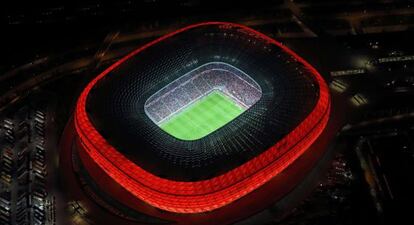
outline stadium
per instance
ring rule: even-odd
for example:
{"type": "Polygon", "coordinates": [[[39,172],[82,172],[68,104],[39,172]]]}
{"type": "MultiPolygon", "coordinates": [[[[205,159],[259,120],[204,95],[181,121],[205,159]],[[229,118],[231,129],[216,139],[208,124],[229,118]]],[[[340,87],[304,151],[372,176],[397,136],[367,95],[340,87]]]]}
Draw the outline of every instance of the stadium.
{"type": "Polygon", "coordinates": [[[292,191],[318,159],[316,151],[323,151],[322,146],[315,150],[314,146],[327,126],[330,115],[330,95],[324,79],[312,66],[291,50],[280,43],[246,26],[221,22],[208,22],[189,26],[168,34],[137,49],[112,65],[86,85],[79,98],[72,118],[66,128],[61,145],[64,153],[60,156],[65,168],[64,175],[77,181],[67,183],[79,186],[77,194],[88,196],[99,206],[108,210],[124,224],[150,223],[209,224],[228,224],[239,220],[270,205],[292,191]],[[311,154],[315,157],[303,157],[311,154]]]}
{"type": "Polygon", "coordinates": [[[201,225],[301,225],[397,224],[412,220],[409,206],[414,198],[414,182],[407,178],[414,169],[414,11],[413,1],[309,0],[242,1],[237,2],[193,0],[95,1],[37,1],[27,2],[10,1],[1,7],[3,57],[0,64],[0,225],[148,225],[152,224],[201,225]]]}

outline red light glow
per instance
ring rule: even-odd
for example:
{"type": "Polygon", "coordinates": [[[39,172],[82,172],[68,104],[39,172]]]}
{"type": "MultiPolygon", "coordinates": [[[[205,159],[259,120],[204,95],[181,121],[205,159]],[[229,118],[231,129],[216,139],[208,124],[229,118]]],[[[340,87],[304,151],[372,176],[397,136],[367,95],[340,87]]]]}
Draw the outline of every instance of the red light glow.
{"type": "Polygon", "coordinates": [[[325,128],[329,117],[330,105],[329,91],[325,82],[319,73],[308,63],[294,52],[278,42],[252,29],[242,25],[220,22],[207,22],[189,26],[181,29],[157,39],[137,49],[115,63],[90,82],[80,95],[76,108],[75,117],[75,125],[80,147],[79,149],[81,157],[89,157],[88,162],[93,161],[96,165],[92,167],[85,163],[86,169],[99,168],[127,191],[137,198],[154,207],[167,211],[177,213],[200,213],[214,210],[229,204],[255,190],[280,173],[305,152],[314,142],[325,128]],[[85,108],[87,96],[96,83],[114,69],[119,66],[127,60],[145,49],[179,33],[202,26],[210,26],[217,25],[223,28],[236,28],[253,36],[264,40],[277,46],[303,65],[314,78],[319,87],[319,98],[313,110],[298,126],[273,146],[244,164],[219,176],[206,180],[191,182],[174,181],[158,177],[135,164],[109,144],[95,128],[88,117],[85,108]]]}

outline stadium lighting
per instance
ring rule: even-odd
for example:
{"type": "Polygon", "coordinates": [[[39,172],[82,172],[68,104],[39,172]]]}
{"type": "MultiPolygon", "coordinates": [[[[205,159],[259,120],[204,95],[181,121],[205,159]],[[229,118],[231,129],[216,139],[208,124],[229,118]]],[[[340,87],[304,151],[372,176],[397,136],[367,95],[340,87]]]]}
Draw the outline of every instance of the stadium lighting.
{"type": "MultiPolygon", "coordinates": [[[[287,47],[265,35],[245,26],[236,24],[219,22],[207,22],[189,26],[168,34],[145,45],[132,52],[105,70],[88,84],[82,92],[78,100],[74,117],[74,122],[77,138],[78,153],[84,167],[99,186],[109,194],[119,197],[119,201],[136,210],[145,210],[148,205],[170,213],[185,214],[204,213],[219,209],[231,204],[257,190],[272,179],[277,176],[308,150],[325,128],[329,119],[330,107],[330,97],[327,85],[319,73],[307,62],[287,47]],[[246,162],[222,174],[206,179],[194,181],[181,181],[164,178],[152,173],[130,159],[116,148],[98,131],[87,112],[86,108],[88,97],[98,82],[125,63],[131,62],[132,58],[158,46],[173,38],[178,38],[192,32],[200,34],[202,30],[210,28],[225,33],[235,33],[243,37],[238,40],[255,40],[255,46],[262,44],[273,48],[272,52],[277,51],[288,56],[291,60],[286,66],[299,64],[315,85],[305,86],[310,88],[316,86],[315,103],[307,115],[302,119],[288,132],[279,139],[269,139],[274,143],[262,152],[246,162]],[[122,189],[111,186],[108,182],[116,182],[122,189]],[[143,202],[146,206],[141,206],[138,202],[143,202]]],[[[271,71],[272,76],[284,76],[288,79],[291,74],[278,73],[271,71]]],[[[285,63],[276,57],[270,59],[273,63],[285,63]]],[[[273,97],[272,93],[268,91],[266,97],[273,97]]],[[[263,113],[270,113],[268,109],[264,108],[263,113]]],[[[222,38],[231,38],[230,34],[222,38]]],[[[263,107],[269,103],[263,102],[263,107]]],[[[302,106],[307,102],[301,102],[302,106]]],[[[266,121],[268,125],[273,123],[266,121]]],[[[256,75],[248,73],[252,76],[256,75]]]]}
{"type": "Polygon", "coordinates": [[[262,91],[260,85],[244,72],[226,63],[220,62],[209,62],[196,68],[165,86],[151,96],[145,103],[144,107],[146,115],[158,126],[163,130],[177,139],[191,141],[202,138],[222,127],[233,120],[256,103],[262,97],[262,91]]]}

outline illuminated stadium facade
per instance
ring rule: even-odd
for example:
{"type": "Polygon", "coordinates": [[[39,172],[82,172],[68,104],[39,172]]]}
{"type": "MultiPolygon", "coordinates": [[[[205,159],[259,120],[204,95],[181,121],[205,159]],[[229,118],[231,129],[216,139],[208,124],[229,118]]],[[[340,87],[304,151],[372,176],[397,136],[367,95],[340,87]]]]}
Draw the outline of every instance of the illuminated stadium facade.
{"type": "Polygon", "coordinates": [[[288,185],[280,181],[287,176],[285,171],[299,162],[299,158],[309,150],[324,130],[328,122],[330,110],[330,97],[326,83],[314,68],[288,48],[268,37],[247,27],[231,23],[211,22],[189,26],[162,37],[134,51],[107,69],[88,84],[80,95],[73,118],[65,132],[67,137],[62,146],[68,146],[75,170],[82,171],[82,183],[88,183],[100,198],[98,204],[106,208],[128,209],[118,214],[133,221],[137,213],[154,219],[153,223],[169,221],[186,224],[224,224],[236,221],[262,209],[291,191],[290,187],[300,182],[300,175],[290,174],[288,185]]]}

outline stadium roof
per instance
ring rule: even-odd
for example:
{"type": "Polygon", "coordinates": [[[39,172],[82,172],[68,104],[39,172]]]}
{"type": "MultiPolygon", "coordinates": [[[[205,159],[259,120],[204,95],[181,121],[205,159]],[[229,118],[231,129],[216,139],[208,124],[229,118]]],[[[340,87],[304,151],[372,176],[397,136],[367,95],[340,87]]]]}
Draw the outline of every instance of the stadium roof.
{"type": "Polygon", "coordinates": [[[133,195],[153,206],[172,212],[191,213],[207,211],[223,206],[249,193],[279,173],[304,152],[321,133],[326,124],[329,113],[329,94],[325,83],[316,70],[293,52],[274,40],[247,27],[228,23],[212,22],[190,26],[162,37],[136,50],[109,68],[87,85],[80,98],[76,109],[75,124],[83,150],[79,151],[85,163],[95,164],[133,195]],[[189,142],[177,139],[163,131],[145,114],[144,106],[147,99],[163,87],[197,67],[211,61],[227,63],[249,74],[262,88],[262,97],[250,108],[238,117],[216,131],[200,139],[189,142]]]}

